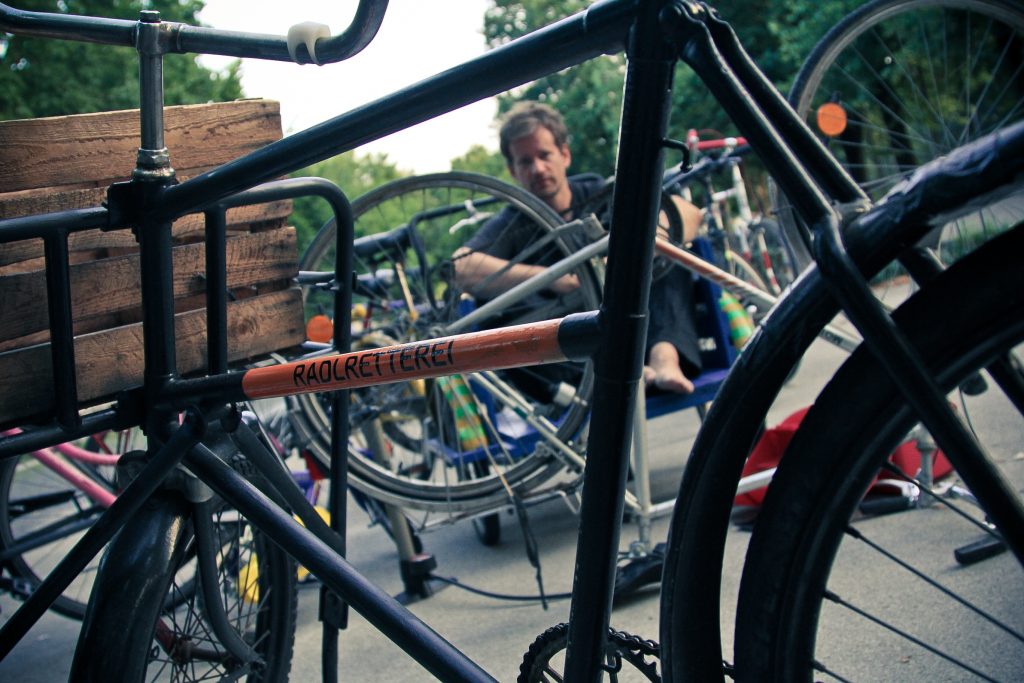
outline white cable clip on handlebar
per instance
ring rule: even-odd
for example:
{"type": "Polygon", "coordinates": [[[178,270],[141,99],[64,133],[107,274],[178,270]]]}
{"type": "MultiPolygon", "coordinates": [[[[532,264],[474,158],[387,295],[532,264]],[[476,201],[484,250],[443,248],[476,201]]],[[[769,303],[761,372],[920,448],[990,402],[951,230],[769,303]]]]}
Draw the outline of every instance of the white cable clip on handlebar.
{"type": "Polygon", "coordinates": [[[330,28],[325,24],[314,22],[304,22],[290,27],[287,34],[287,41],[288,51],[292,61],[298,62],[297,55],[297,49],[300,44],[305,44],[312,64],[321,65],[315,53],[316,41],[320,38],[331,38],[330,28]]]}

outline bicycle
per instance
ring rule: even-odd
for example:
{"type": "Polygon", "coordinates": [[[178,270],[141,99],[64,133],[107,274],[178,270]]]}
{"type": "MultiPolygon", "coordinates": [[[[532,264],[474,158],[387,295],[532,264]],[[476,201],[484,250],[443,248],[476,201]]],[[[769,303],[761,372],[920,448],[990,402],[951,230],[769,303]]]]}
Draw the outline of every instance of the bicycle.
{"type": "MultiPolygon", "coordinates": [[[[4,588],[16,596],[26,598],[55,564],[65,543],[71,542],[114,498],[113,470],[119,454],[131,448],[122,448],[117,438],[108,444],[105,434],[90,436],[83,447],[69,442],[0,463],[0,562],[11,574],[4,578],[4,588]]],[[[76,619],[83,618],[96,566],[91,564],[53,605],[54,611],[76,619]]]]}
{"type": "MultiPolygon", "coordinates": [[[[823,36],[802,65],[787,96],[790,103],[872,199],[877,201],[921,165],[1004,125],[1021,107],[1019,80],[1022,72],[1019,59],[1015,59],[1024,22],[1024,13],[1018,3],[999,0],[872,0],[853,11],[823,36]]],[[[968,215],[929,235],[925,243],[935,249],[944,263],[949,263],[1022,215],[1013,201],[1004,201],[968,215]]],[[[797,233],[801,230],[785,198],[775,193],[775,209],[800,266],[808,264],[811,258],[797,233]]]]}
{"type": "MultiPolygon", "coordinates": [[[[159,534],[179,513],[171,490],[149,497],[180,457],[254,525],[302,562],[433,674],[445,680],[490,680],[485,672],[336,558],[336,538],[312,522],[305,531],[200,443],[203,412],[191,408],[182,427],[170,419],[192,396],[212,406],[295,391],[360,387],[388,378],[411,379],[497,367],[589,357],[594,348],[596,382],[564,672],[568,680],[596,680],[605,670],[631,660],[620,638],[606,635],[624,488],[634,382],[640,377],[644,305],[653,255],[667,98],[672,69],[680,54],[701,75],[815,232],[818,266],[805,271],[748,344],[708,415],[685,473],[666,554],[660,657],[665,678],[678,679],[687,669],[703,680],[723,677],[717,598],[720,552],[739,469],[771,399],[815,333],[842,307],[865,333],[865,349],[822,400],[838,394],[878,354],[885,379],[896,385],[880,431],[856,423],[860,434],[893,436],[914,420],[904,404],[912,405],[989,513],[1018,562],[1024,555],[1020,498],[999,478],[974,466],[992,464],[950,417],[944,397],[872,296],[839,239],[840,208],[867,208],[866,197],[797,120],[745,55],[728,26],[704,7],[687,3],[639,3],[610,0],[437,77],[196,178],[139,197],[142,232],[158,232],[169,217],[213,202],[279,174],[545,72],[605,51],[627,48],[628,70],[603,311],[503,331],[481,332],[228,374],[191,379],[174,378],[172,349],[158,343],[169,325],[158,303],[166,271],[144,240],[144,296],[158,306],[147,317],[146,423],[154,442],[152,457],[118,500],[0,632],[4,651],[97,548],[145,498],[166,510],[133,518],[115,542],[117,552],[148,538],[151,552],[135,553],[116,578],[101,570],[76,657],[75,674],[123,675],[143,666],[167,584],[149,578],[174,572],[159,534]],[[98,660],[112,627],[133,624],[117,662],[98,660]],[[140,579],[139,602],[126,614],[116,605],[127,581],[140,579]],[[636,225],[632,235],[617,228],[636,225]]],[[[928,270],[918,251],[905,251],[947,212],[1000,197],[1019,187],[1024,129],[1019,123],[918,171],[917,182],[843,226],[850,253],[869,275],[900,255],[926,280],[928,270]]],[[[936,357],[943,388],[989,363],[995,377],[1020,381],[1020,368],[1005,353],[1023,338],[1020,269],[1006,263],[1019,248],[1019,227],[978,249],[929,283],[897,319],[940,316],[950,295],[970,293],[988,305],[964,307],[954,333],[939,340],[955,352],[936,357]]],[[[825,593],[787,596],[774,584],[759,593],[748,584],[741,593],[741,612],[752,601],[770,612],[758,618],[779,625],[767,642],[737,641],[739,674],[759,675],[773,665],[758,649],[796,654],[784,661],[809,676],[814,663],[805,637],[825,593]],[[798,629],[785,610],[790,604],[798,608],[798,629]]],[[[789,514],[797,472],[784,460],[766,505],[783,509],[784,526],[769,511],[754,533],[770,548],[781,547],[793,527],[831,543],[850,509],[845,489],[822,519],[789,514]]],[[[113,412],[41,427],[27,436],[0,440],[0,454],[7,457],[105,422],[131,422],[141,416],[113,412]]],[[[151,48],[158,24],[94,20],[74,27],[103,26],[89,36],[133,45],[136,30],[151,48]]],[[[876,454],[853,448],[829,465],[861,484],[876,454]]],[[[350,288],[336,288],[333,342],[344,350],[349,330],[350,288]]],[[[344,463],[347,396],[331,406],[334,430],[332,469],[344,463]]],[[[522,667],[523,680],[537,680],[561,643],[554,639],[539,659],[533,649],[522,667]]],[[[242,640],[237,674],[245,675],[282,644],[262,641],[254,659],[242,640]]],[[[47,220],[35,219],[0,223],[3,238],[47,230],[47,220]]],[[[174,47],[212,49],[219,34],[182,31],[174,47]]],[[[810,557],[813,579],[829,568],[827,553],[810,557]]],[[[127,193],[115,187],[110,204],[118,218],[127,193]]],[[[238,441],[250,457],[260,458],[239,424],[238,441]]],[[[820,422],[806,433],[812,443],[830,435],[820,422]]],[[[107,220],[106,210],[74,216],[80,222],[107,220]]],[[[933,358],[935,335],[925,335],[924,356],[933,358]]],[[[341,247],[352,238],[350,222],[338,232],[341,247]]],[[[5,7],[4,30],[33,30],[13,23],[5,7]]],[[[350,273],[343,248],[335,272],[350,273]]],[[[232,35],[236,55],[246,41],[232,35]]],[[[860,400],[857,413],[867,411],[872,402],[860,400]]],[[[59,16],[44,33],[68,21],[59,16]]],[[[272,48],[284,59],[284,40],[272,48]]],[[[300,44],[299,62],[311,57],[300,44]]]]}
{"type": "MultiPolygon", "coordinates": [[[[138,430],[92,434],[82,444],[64,443],[0,463],[0,564],[9,572],[0,585],[18,599],[26,599],[59,560],[63,553],[117,497],[116,467],[121,455],[138,450],[145,438],[138,430]]],[[[83,618],[98,563],[93,562],[54,603],[51,609],[60,614],[78,620],[83,618]]],[[[280,424],[287,419],[283,414],[266,418],[267,429],[263,434],[264,440],[282,460],[289,454],[278,438],[288,438],[287,428],[280,424]]],[[[304,468],[291,471],[292,476],[303,489],[310,503],[317,504],[320,497],[320,481],[304,468]]]]}
{"type": "MultiPolygon", "coordinates": [[[[583,219],[566,224],[531,194],[496,179],[469,173],[454,172],[400,179],[372,191],[353,203],[356,232],[362,234],[353,244],[356,262],[354,340],[360,348],[446,335],[461,330],[550,317],[597,306],[606,237],[597,215],[607,220],[608,186],[582,208],[583,219]],[[498,211],[511,211],[537,234],[532,247],[482,283],[484,287],[521,262],[542,272],[482,306],[454,280],[455,250],[498,211]],[[545,284],[567,274],[575,275],[581,286],[570,295],[543,294],[545,284]],[[535,264],[555,262],[545,269],[535,264]]],[[[593,379],[590,366],[557,374],[483,373],[436,381],[404,383],[359,390],[353,400],[353,441],[348,452],[352,486],[366,495],[403,509],[419,531],[470,517],[483,544],[496,545],[501,533],[498,513],[519,501],[531,505],[555,497],[572,500],[579,492],[593,379]],[[361,431],[379,420],[382,443],[372,449],[361,431]]],[[[705,368],[691,397],[664,397],[652,409],[656,415],[697,406],[709,401],[735,355],[728,322],[719,312],[719,285],[767,310],[773,299],[696,256],[685,255],[670,243],[655,267],[663,269],[674,263],[695,269],[714,284],[697,286],[698,320],[705,368]]],[[[298,282],[304,286],[310,337],[331,321],[323,314],[331,293],[323,285],[334,281],[336,222],[328,221],[303,255],[298,282]]],[[[330,414],[322,395],[310,394],[292,398],[290,415],[302,441],[323,468],[329,466],[330,414]]],[[[639,521],[647,517],[642,505],[629,493],[625,504],[639,521]]],[[[702,165],[687,173],[668,175],[670,181],[701,176],[709,166],[702,165]]],[[[330,327],[313,342],[330,343],[330,327]]]]}
{"type": "MultiPolygon", "coordinates": [[[[713,243],[728,271],[755,286],[776,296],[799,274],[794,258],[777,223],[752,212],[745,180],[741,171],[742,157],[751,151],[744,138],[728,137],[701,139],[699,131],[692,130],[687,133],[687,143],[691,158],[699,163],[700,154],[714,157],[706,172],[698,175],[694,183],[701,186],[705,216],[704,230],[713,243]],[[710,178],[719,173],[727,173],[728,181],[726,189],[716,190],[710,178]]],[[[677,187],[687,195],[692,195],[692,191],[686,187],[677,187]]]]}

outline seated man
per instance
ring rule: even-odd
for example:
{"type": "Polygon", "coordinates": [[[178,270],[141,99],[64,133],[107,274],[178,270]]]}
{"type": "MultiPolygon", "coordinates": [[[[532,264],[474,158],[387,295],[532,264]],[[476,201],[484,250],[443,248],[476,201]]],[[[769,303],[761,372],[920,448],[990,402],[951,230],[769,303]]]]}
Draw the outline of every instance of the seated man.
{"type": "MultiPolygon", "coordinates": [[[[587,200],[604,185],[600,178],[568,178],[567,173],[571,160],[567,130],[561,115],[549,106],[534,102],[521,102],[509,111],[500,129],[500,148],[511,174],[521,185],[546,203],[566,221],[575,219],[587,200]]],[[[650,312],[644,378],[647,385],[679,393],[691,393],[694,388],[691,379],[699,374],[701,367],[692,299],[692,281],[688,271],[673,267],[652,283],[649,306],[650,312]]],[[[491,219],[453,255],[456,280],[463,289],[478,297],[489,298],[533,276],[552,263],[554,259],[534,258],[531,263],[516,263],[499,277],[490,279],[528,246],[535,236],[531,227],[516,219],[516,211],[507,208],[491,219]]],[[[701,221],[701,212],[694,205],[674,197],[684,228],[684,241],[692,240],[701,221]]],[[[569,273],[551,284],[551,289],[559,293],[568,293],[579,286],[576,276],[569,273]]]]}

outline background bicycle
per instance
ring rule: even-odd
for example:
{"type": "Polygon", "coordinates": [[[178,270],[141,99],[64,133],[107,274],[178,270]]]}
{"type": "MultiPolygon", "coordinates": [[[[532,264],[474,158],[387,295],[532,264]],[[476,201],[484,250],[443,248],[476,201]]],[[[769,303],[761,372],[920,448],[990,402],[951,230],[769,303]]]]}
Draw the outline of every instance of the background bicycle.
{"type": "MultiPolygon", "coordinates": [[[[697,188],[698,204],[706,209],[705,230],[727,271],[761,289],[777,296],[798,275],[799,269],[778,223],[766,217],[763,207],[752,207],[747,177],[742,173],[743,157],[751,152],[744,138],[721,137],[717,132],[690,130],[686,140],[692,163],[700,164],[701,157],[711,157],[715,161],[686,185],[671,188],[692,197],[697,188]],[[718,137],[708,137],[709,133],[718,137]]],[[[667,183],[675,182],[670,178],[667,183]]]]}
{"type": "MultiPolygon", "coordinates": [[[[863,189],[876,201],[908,178],[918,166],[1018,119],[1024,105],[1022,82],[1024,11],[1019,3],[996,0],[873,0],[856,9],[823,36],[805,61],[789,93],[788,100],[863,189]]],[[[1019,193],[950,223],[929,235],[925,243],[935,249],[946,264],[1017,222],[1024,213],[1019,193]]],[[[788,202],[778,196],[775,209],[801,267],[811,259],[788,202]]],[[[893,277],[906,271],[892,270],[885,277],[893,277]]]]}
{"type": "MultiPolygon", "coordinates": [[[[25,598],[56,564],[64,552],[115,498],[114,468],[120,454],[138,447],[127,434],[96,434],[80,444],[70,443],[0,462],[0,563],[6,572],[2,578],[5,590],[20,598],[25,598]]],[[[97,563],[93,562],[54,604],[53,610],[80,620],[84,613],[97,563]]]]}
{"type": "MultiPolygon", "coordinates": [[[[596,306],[600,299],[597,287],[603,268],[603,240],[610,187],[598,193],[580,220],[565,224],[532,195],[495,179],[464,172],[401,179],[381,187],[354,202],[357,259],[353,336],[359,349],[506,322],[522,322],[596,306]],[[537,240],[511,263],[568,259],[563,272],[552,266],[546,275],[480,305],[454,282],[454,252],[486,221],[504,208],[517,211],[517,220],[535,227],[537,240]],[[564,272],[575,273],[582,286],[569,295],[539,294],[564,272]]],[[[353,404],[353,441],[349,453],[353,486],[364,494],[405,510],[417,530],[426,530],[470,516],[482,542],[491,546],[500,539],[500,511],[511,508],[518,498],[532,505],[554,496],[575,507],[586,442],[592,378],[589,366],[559,372],[520,370],[376,387],[358,392],[353,404]]],[[[723,312],[719,285],[700,281],[695,294],[705,369],[692,396],[662,396],[649,407],[653,416],[702,406],[711,399],[745,338],[723,312]]],[[[331,320],[325,315],[333,286],[335,224],[326,224],[304,257],[299,281],[305,285],[307,336],[323,345],[331,341],[331,320]]],[[[329,416],[323,397],[308,395],[290,399],[291,414],[299,440],[324,467],[328,466],[329,416]]],[[[714,160],[709,158],[691,172],[670,174],[668,178],[704,178],[714,160]]],[[[629,494],[627,505],[639,521],[649,512],[629,494]]],[[[680,266],[667,256],[659,258],[655,271],[680,266]]],[[[714,258],[705,239],[702,256],[714,258]]]]}

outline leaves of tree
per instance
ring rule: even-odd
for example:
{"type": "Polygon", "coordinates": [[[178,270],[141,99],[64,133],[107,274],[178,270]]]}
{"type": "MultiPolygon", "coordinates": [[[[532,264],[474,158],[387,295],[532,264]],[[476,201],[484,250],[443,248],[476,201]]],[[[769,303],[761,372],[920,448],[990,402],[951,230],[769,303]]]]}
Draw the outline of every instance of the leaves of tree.
{"type": "MultiPolygon", "coordinates": [[[[382,154],[359,156],[351,152],[331,158],[295,173],[294,177],[319,177],[328,179],[343,189],[350,200],[354,200],[376,187],[409,174],[399,169],[382,154]]],[[[298,254],[302,254],[315,235],[332,216],[330,208],[326,202],[319,198],[310,197],[295,199],[291,221],[297,232],[298,254]]]]}
{"type": "MultiPolygon", "coordinates": [[[[609,174],[613,171],[622,89],[626,65],[622,54],[602,57],[534,82],[514,92],[499,97],[499,112],[505,112],[516,100],[535,99],[551,103],[561,111],[573,136],[574,170],[609,174]]],[[[830,26],[859,4],[858,0],[788,0],[784,3],[768,0],[720,0],[712,4],[721,16],[732,25],[748,52],[771,80],[785,93],[803,61],[830,26]]],[[[493,0],[484,17],[484,34],[489,45],[495,47],[585,8],[592,3],[583,0],[493,0]]],[[[670,135],[681,140],[689,128],[703,129],[728,135],[737,133],[735,126],[689,67],[681,63],[676,70],[670,135]]]]}
{"type": "MultiPolygon", "coordinates": [[[[138,107],[138,55],[132,48],[90,44],[42,38],[7,35],[0,37],[0,119],[28,118],[133,108],[138,107]]],[[[222,73],[212,71],[198,64],[195,55],[170,54],[164,60],[165,103],[184,104],[231,100],[243,97],[237,61],[222,73]]],[[[19,9],[127,19],[136,19],[142,9],[158,10],[163,20],[197,24],[196,15],[204,6],[204,0],[21,0],[16,3],[19,9]]]]}

